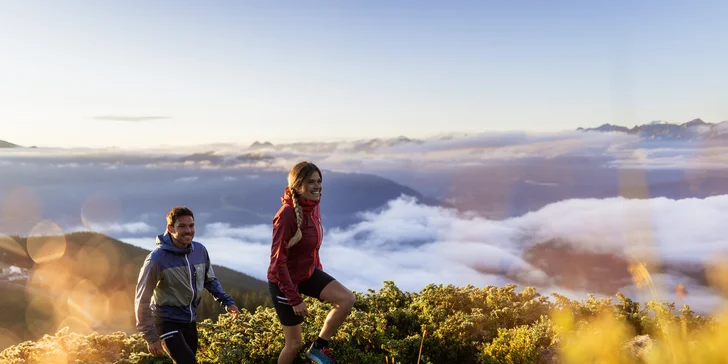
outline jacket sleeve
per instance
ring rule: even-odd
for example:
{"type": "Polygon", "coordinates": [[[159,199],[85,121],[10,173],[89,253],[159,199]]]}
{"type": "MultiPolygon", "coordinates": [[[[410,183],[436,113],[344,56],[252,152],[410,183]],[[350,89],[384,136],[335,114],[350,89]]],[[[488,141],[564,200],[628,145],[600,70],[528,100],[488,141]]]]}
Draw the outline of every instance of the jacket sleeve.
{"type": "Polygon", "coordinates": [[[278,281],[279,288],[283,292],[291,306],[295,306],[303,302],[303,299],[299,293],[295,284],[293,284],[287,265],[288,255],[288,242],[294,236],[297,229],[295,218],[295,213],[291,210],[282,210],[273,220],[273,253],[271,263],[274,266],[272,270],[278,281]]]}
{"type": "Polygon", "coordinates": [[[206,266],[205,281],[204,285],[205,289],[209,292],[222,307],[226,307],[235,304],[233,298],[229,295],[225,293],[221,285],[216,277],[212,266],[210,261],[209,254],[205,248],[206,266]]]}
{"type": "MultiPolygon", "coordinates": [[[[316,206],[316,213],[318,221],[318,223],[320,227],[320,231],[322,235],[324,234],[324,230],[320,213],[319,206],[316,206]]],[[[319,247],[316,251],[317,259],[317,268],[322,271],[324,271],[320,257],[319,247]]],[[[323,240],[323,237],[320,237],[321,240],[323,240]]]]}
{"type": "Polygon", "coordinates": [[[159,267],[152,257],[153,253],[149,253],[146,258],[140,270],[136,287],[135,304],[135,314],[137,331],[142,334],[143,338],[150,344],[159,340],[158,334],[155,327],[150,305],[152,296],[157,285],[159,273],[159,267]]]}

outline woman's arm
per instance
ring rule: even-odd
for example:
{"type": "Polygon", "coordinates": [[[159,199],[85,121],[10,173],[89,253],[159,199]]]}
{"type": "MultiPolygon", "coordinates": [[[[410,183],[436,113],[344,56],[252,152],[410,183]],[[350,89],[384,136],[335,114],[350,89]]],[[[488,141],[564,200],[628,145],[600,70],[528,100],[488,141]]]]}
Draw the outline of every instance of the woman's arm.
{"type": "Polygon", "coordinates": [[[295,306],[304,301],[299,293],[295,284],[293,284],[287,265],[288,257],[288,241],[295,235],[297,228],[295,213],[292,208],[284,208],[273,220],[273,249],[274,253],[272,259],[273,271],[278,281],[278,285],[280,289],[286,296],[290,305],[295,306]]]}

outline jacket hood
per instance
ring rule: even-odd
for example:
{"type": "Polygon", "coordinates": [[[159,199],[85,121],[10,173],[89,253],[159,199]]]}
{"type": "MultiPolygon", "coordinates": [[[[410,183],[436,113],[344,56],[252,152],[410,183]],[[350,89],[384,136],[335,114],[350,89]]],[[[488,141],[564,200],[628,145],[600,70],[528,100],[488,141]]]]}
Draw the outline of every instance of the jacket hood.
{"type": "Polygon", "coordinates": [[[175,253],[180,254],[186,254],[191,253],[194,249],[194,243],[191,243],[189,247],[184,249],[180,249],[173,244],[171,236],[167,230],[165,233],[158,235],[156,239],[156,245],[162,249],[175,253]]]}
{"type": "MultiPolygon", "coordinates": [[[[299,202],[300,204],[306,212],[311,212],[315,207],[319,205],[320,199],[317,201],[313,201],[300,197],[299,202]]],[[[290,190],[287,186],[281,198],[282,204],[287,205],[293,207],[293,198],[290,190]]]]}

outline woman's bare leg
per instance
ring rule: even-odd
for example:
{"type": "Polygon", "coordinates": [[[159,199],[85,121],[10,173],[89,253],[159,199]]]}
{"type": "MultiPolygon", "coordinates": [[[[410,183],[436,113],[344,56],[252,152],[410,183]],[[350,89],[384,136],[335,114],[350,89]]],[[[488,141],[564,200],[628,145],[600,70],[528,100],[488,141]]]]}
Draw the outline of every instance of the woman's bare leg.
{"type": "Polygon", "coordinates": [[[302,339],[302,332],[301,325],[299,324],[294,326],[282,326],[285,339],[285,345],[278,358],[278,364],[291,364],[303,346],[302,339]]]}
{"type": "Polygon", "coordinates": [[[331,281],[322,291],[320,295],[321,299],[334,305],[334,308],[330,311],[320,332],[319,337],[327,341],[333,336],[341,325],[351,312],[356,299],[353,293],[347,288],[337,281],[331,281]]]}

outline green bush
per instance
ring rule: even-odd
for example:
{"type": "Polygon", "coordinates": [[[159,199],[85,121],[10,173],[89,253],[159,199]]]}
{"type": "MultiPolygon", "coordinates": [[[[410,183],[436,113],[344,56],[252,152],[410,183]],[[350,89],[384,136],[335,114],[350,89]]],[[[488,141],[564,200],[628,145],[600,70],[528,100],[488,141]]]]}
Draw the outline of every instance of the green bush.
{"type": "MultiPolygon", "coordinates": [[[[543,297],[530,287],[517,292],[515,286],[487,287],[430,285],[417,293],[402,292],[393,282],[387,281],[379,291],[356,292],[357,300],[352,313],[331,342],[338,361],[342,363],[478,363],[536,363],[575,362],[581,352],[573,346],[593,347],[620,358],[627,357],[622,347],[627,339],[641,334],[648,335],[659,342],[677,343],[673,327],[681,328],[678,332],[710,343],[724,337],[726,332],[715,319],[696,315],[688,306],[676,312],[673,305],[654,302],[641,305],[619,294],[616,301],[591,297],[583,301],[574,301],[558,295],[543,297]],[[619,324],[621,333],[631,333],[616,337],[611,334],[613,326],[619,324]]],[[[265,304],[254,311],[243,310],[237,320],[228,314],[199,322],[199,341],[198,359],[202,363],[276,363],[277,357],[285,342],[274,309],[265,304]]],[[[168,358],[156,358],[148,354],[146,344],[137,334],[79,335],[62,330],[54,335],[12,346],[0,353],[0,361],[4,363],[53,363],[56,358],[65,363],[169,363],[168,358]]],[[[311,315],[302,325],[305,348],[315,339],[331,305],[306,298],[311,315]]],[[[685,348],[687,353],[701,348],[701,344],[693,339],[685,348]]],[[[302,351],[296,363],[309,363],[302,351]]],[[[598,356],[592,349],[590,359],[598,356]]],[[[662,358],[656,350],[653,357],[662,358]]],[[[654,345],[659,351],[664,345],[654,345]]],[[[674,346],[664,349],[677,350],[674,346]]]]}
{"type": "Polygon", "coordinates": [[[494,364],[498,363],[507,364],[533,364],[548,363],[552,361],[555,355],[554,340],[555,334],[550,322],[547,317],[543,316],[537,322],[532,325],[523,325],[508,329],[499,329],[498,336],[489,343],[485,344],[480,359],[483,364],[494,364]]]}

